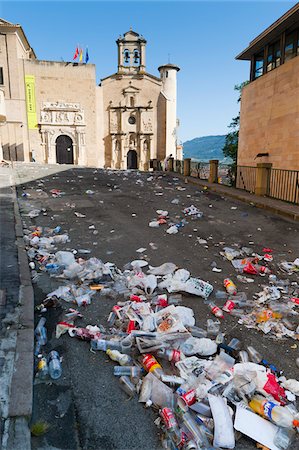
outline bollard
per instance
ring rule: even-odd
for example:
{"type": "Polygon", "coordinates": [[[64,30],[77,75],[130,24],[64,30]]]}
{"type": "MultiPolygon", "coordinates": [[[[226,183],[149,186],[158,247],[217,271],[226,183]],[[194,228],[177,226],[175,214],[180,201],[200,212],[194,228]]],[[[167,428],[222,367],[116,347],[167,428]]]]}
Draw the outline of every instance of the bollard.
{"type": "Polygon", "coordinates": [[[261,196],[267,195],[269,186],[272,163],[258,163],[257,166],[256,173],[255,194],[261,196]]]}
{"type": "Polygon", "coordinates": [[[183,163],[184,165],[183,164],[184,172],[184,176],[190,176],[191,170],[191,158],[185,158],[183,163]]]}
{"type": "Polygon", "coordinates": [[[210,166],[210,170],[209,177],[208,181],[211,183],[217,183],[218,179],[218,168],[219,160],[210,160],[209,162],[210,166]]]}
{"type": "Polygon", "coordinates": [[[174,158],[172,157],[168,159],[168,171],[173,172],[174,168],[174,158]]]}

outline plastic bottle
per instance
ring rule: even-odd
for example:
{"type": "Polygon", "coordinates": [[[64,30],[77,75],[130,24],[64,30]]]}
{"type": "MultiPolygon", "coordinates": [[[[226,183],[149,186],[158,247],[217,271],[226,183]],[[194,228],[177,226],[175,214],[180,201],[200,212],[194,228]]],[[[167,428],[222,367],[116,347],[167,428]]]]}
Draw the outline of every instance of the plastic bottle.
{"type": "Polygon", "coordinates": [[[296,420],[289,410],[285,407],[277,405],[277,404],[267,400],[263,396],[259,395],[255,395],[249,403],[249,406],[257,413],[266,418],[271,420],[279,426],[286,428],[299,427],[299,420],[296,420]]]}
{"type": "Polygon", "coordinates": [[[244,350],[240,351],[238,355],[239,357],[240,362],[247,362],[249,361],[249,357],[248,353],[244,350]]]}
{"type": "Polygon", "coordinates": [[[160,415],[165,426],[166,430],[172,444],[173,443],[174,444],[172,448],[176,449],[178,444],[181,440],[181,433],[176,419],[173,411],[169,408],[162,408],[164,409],[160,410],[160,415]]]}
{"type": "Polygon", "coordinates": [[[291,446],[296,436],[296,434],[295,430],[287,428],[279,427],[277,432],[274,438],[274,443],[279,449],[284,450],[289,450],[294,449],[293,445],[291,448],[291,446]]]}
{"type": "Polygon", "coordinates": [[[261,355],[255,348],[251,346],[247,346],[247,350],[249,357],[251,361],[257,364],[259,364],[262,360],[263,359],[261,355]]]}
{"type": "Polygon", "coordinates": [[[114,369],[114,375],[117,376],[129,376],[132,378],[137,378],[142,376],[145,372],[146,371],[142,368],[134,366],[115,366],[114,369]]]}
{"type": "Polygon", "coordinates": [[[163,376],[163,371],[161,366],[153,355],[149,354],[145,354],[142,359],[142,363],[146,371],[153,374],[154,375],[158,378],[161,378],[162,374],[163,376]]]}
{"type": "Polygon", "coordinates": [[[188,326],[188,330],[192,335],[194,337],[199,337],[197,338],[207,337],[207,331],[203,329],[196,326],[190,326],[189,328],[188,326]]]}
{"type": "Polygon", "coordinates": [[[132,358],[129,356],[121,353],[117,350],[111,350],[109,347],[106,352],[106,353],[110,358],[111,359],[117,362],[122,366],[128,364],[132,362],[132,358]]]}
{"type": "Polygon", "coordinates": [[[135,394],[136,390],[134,385],[128,376],[121,376],[120,379],[119,378],[121,388],[131,397],[133,397],[135,394]]]}
{"type": "Polygon", "coordinates": [[[174,350],[163,349],[157,351],[157,356],[163,359],[165,359],[171,362],[175,362],[173,363],[180,361],[182,358],[182,352],[179,350],[174,349],[174,350]]]}
{"type": "Polygon", "coordinates": [[[62,369],[60,359],[60,357],[57,351],[51,351],[48,356],[48,368],[49,374],[52,379],[59,379],[62,373],[62,369]]]}
{"type": "Polygon", "coordinates": [[[47,359],[45,357],[41,357],[38,362],[37,366],[38,372],[38,377],[41,379],[45,379],[48,375],[49,372],[48,369],[47,359]]]}
{"type": "Polygon", "coordinates": [[[223,311],[217,305],[212,302],[210,302],[209,301],[208,306],[213,314],[218,318],[224,318],[223,311]]]}
{"type": "Polygon", "coordinates": [[[236,286],[231,279],[227,278],[225,279],[224,280],[224,287],[225,287],[227,292],[231,295],[235,295],[237,292],[237,288],[236,286]]]}
{"type": "Polygon", "coordinates": [[[41,346],[45,345],[47,342],[47,331],[44,325],[45,325],[46,321],[46,318],[42,317],[39,321],[35,329],[35,335],[37,340],[41,346]]]}
{"type": "Polygon", "coordinates": [[[211,319],[208,319],[207,322],[207,334],[210,335],[215,336],[219,333],[220,329],[220,323],[219,321],[215,321],[211,319]]]}
{"type": "Polygon", "coordinates": [[[96,340],[91,340],[91,348],[94,350],[98,350],[107,351],[108,349],[115,350],[120,350],[122,349],[121,342],[116,340],[110,340],[98,339],[96,340]]]}

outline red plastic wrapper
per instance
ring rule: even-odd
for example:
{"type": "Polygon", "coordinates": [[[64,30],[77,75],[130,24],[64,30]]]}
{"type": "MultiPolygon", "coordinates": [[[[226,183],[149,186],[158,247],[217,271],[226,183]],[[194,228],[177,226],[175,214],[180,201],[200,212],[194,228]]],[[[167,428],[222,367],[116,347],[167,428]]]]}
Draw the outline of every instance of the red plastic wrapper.
{"type": "Polygon", "coordinates": [[[248,263],[244,266],[243,271],[243,272],[251,275],[258,275],[258,271],[257,270],[254,266],[253,264],[249,263],[248,263]]]}
{"type": "Polygon", "coordinates": [[[267,247],[263,248],[262,252],[263,251],[265,253],[271,253],[274,251],[270,248],[265,248],[267,247]]]}
{"type": "Polygon", "coordinates": [[[127,327],[127,333],[129,333],[129,335],[132,331],[136,329],[135,325],[135,321],[134,320],[130,320],[127,327]]]}
{"type": "Polygon", "coordinates": [[[285,391],[278,383],[274,374],[270,373],[268,374],[267,375],[268,379],[267,383],[263,386],[263,388],[268,394],[272,395],[275,400],[279,401],[282,405],[286,405],[286,395],[285,391]]]}

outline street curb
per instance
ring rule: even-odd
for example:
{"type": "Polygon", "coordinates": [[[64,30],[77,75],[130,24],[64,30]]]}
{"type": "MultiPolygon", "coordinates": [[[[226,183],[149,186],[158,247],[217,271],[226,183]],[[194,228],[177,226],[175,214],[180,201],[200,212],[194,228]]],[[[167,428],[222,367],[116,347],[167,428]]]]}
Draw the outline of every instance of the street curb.
{"type": "Polygon", "coordinates": [[[18,253],[18,260],[20,281],[19,296],[19,317],[14,366],[14,372],[12,378],[8,417],[8,431],[7,450],[24,449],[31,450],[31,439],[29,427],[29,422],[32,413],[33,395],[33,373],[34,361],[33,357],[34,339],[34,293],[30,273],[27,255],[23,238],[23,228],[18,203],[17,197],[15,173],[12,168],[11,173],[15,223],[16,244],[18,253]]]}
{"type": "Polygon", "coordinates": [[[273,206],[266,204],[261,201],[257,200],[256,197],[251,199],[245,197],[240,193],[232,191],[228,191],[222,192],[219,189],[217,184],[206,183],[204,180],[200,180],[196,178],[192,177],[187,177],[177,173],[173,172],[168,172],[182,179],[186,179],[189,183],[197,186],[204,187],[206,186],[208,190],[220,196],[226,196],[243,202],[248,204],[270,212],[292,221],[299,221],[299,210],[298,214],[279,208],[279,206],[273,206]]]}

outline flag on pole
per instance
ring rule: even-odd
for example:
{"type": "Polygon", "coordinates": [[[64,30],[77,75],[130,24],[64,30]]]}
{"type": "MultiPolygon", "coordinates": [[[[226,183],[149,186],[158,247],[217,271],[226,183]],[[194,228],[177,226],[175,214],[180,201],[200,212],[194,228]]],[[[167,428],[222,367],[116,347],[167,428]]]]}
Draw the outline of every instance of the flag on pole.
{"type": "Polygon", "coordinates": [[[80,49],[79,62],[82,62],[83,58],[83,51],[84,50],[80,49]]]}
{"type": "Polygon", "coordinates": [[[85,63],[87,64],[89,60],[89,58],[88,47],[86,47],[85,59],[85,63]]]}
{"type": "Polygon", "coordinates": [[[73,60],[76,60],[77,59],[79,55],[79,50],[77,45],[73,58],[73,60]]]}

